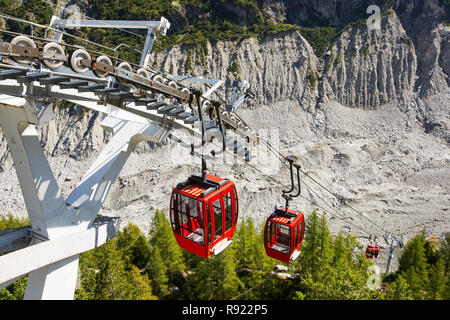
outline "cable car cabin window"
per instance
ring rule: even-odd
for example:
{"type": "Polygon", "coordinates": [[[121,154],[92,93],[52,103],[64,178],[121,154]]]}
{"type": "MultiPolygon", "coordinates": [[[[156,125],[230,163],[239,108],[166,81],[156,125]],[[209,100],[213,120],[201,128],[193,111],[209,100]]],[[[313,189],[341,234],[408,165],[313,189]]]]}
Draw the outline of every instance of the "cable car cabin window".
{"type": "Polygon", "coordinates": [[[207,232],[208,240],[207,239],[209,246],[212,242],[213,237],[212,234],[212,217],[210,213],[210,208],[208,203],[206,207],[207,208],[208,226],[208,234],[207,232]]]}
{"type": "Polygon", "coordinates": [[[299,243],[299,229],[300,225],[296,225],[298,226],[295,226],[294,238],[293,243],[293,248],[296,248],[299,243]]]}
{"type": "Polygon", "coordinates": [[[202,202],[184,195],[176,193],[172,199],[173,203],[172,204],[173,211],[171,216],[172,218],[172,226],[173,230],[182,236],[203,245],[204,243],[204,224],[202,210],[202,202]]]}
{"type": "Polygon", "coordinates": [[[234,197],[235,213],[234,221],[233,225],[237,225],[238,219],[239,207],[237,193],[236,188],[233,184],[234,197]]]}
{"type": "Polygon", "coordinates": [[[219,197],[213,204],[214,217],[215,233],[215,239],[217,239],[222,236],[222,213],[220,199],[219,197]]]}
{"type": "Polygon", "coordinates": [[[266,231],[267,232],[266,236],[267,246],[272,249],[289,255],[290,247],[290,228],[287,226],[271,221],[269,221],[269,225],[266,231]]]}
{"type": "Polygon", "coordinates": [[[290,228],[287,226],[279,224],[277,224],[277,242],[278,244],[286,247],[288,252],[289,252],[290,242],[290,228]]]}
{"type": "Polygon", "coordinates": [[[303,237],[303,222],[301,219],[298,225],[299,229],[299,234],[300,232],[298,243],[300,243],[302,241],[303,237]]]}
{"type": "Polygon", "coordinates": [[[224,195],[223,200],[224,198],[225,214],[225,229],[226,231],[230,229],[232,226],[233,211],[232,208],[231,189],[230,192],[228,192],[224,195]]]}

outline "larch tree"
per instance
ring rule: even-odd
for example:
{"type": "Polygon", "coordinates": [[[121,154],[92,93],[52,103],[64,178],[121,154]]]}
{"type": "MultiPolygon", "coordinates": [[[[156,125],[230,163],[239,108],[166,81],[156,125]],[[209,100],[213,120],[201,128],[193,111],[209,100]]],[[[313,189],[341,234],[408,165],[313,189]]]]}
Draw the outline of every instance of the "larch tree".
{"type": "Polygon", "coordinates": [[[157,248],[166,265],[170,281],[173,281],[178,273],[186,268],[186,266],[181,249],[178,245],[172,231],[170,224],[163,211],[156,210],[154,215],[152,228],[149,235],[149,241],[152,248],[157,248]]]}
{"type": "Polygon", "coordinates": [[[135,266],[141,270],[145,268],[149,262],[150,250],[148,242],[145,236],[141,231],[135,224],[129,223],[123,230],[118,232],[117,238],[117,245],[118,249],[122,251],[122,255],[128,268],[131,268],[131,264],[135,266]]]}
{"type": "Polygon", "coordinates": [[[168,286],[169,280],[167,274],[167,268],[161,255],[159,249],[156,247],[150,251],[150,262],[147,269],[149,277],[151,280],[153,291],[159,298],[163,299],[167,297],[170,293],[168,286]]]}
{"type": "Polygon", "coordinates": [[[427,287],[429,280],[428,267],[425,249],[426,237],[424,229],[423,231],[412,238],[407,242],[399,259],[399,267],[398,271],[407,281],[415,295],[415,298],[423,298],[423,289],[427,287]]]}
{"type": "Polygon", "coordinates": [[[440,300],[445,298],[445,292],[449,279],[449,278],[445,273],[445,265],[442,259],[438,259],[438,260],[435,264],[431,266],[430,271],[430,279],[428,291],[428,298],[435,300],[440,300]]]}
{"type": "Polygon", "coordinates": [[[218,255],[201,261],[193,271],[193,275],[189,277],[186,287],[187,294],[189,299],[210,300],[218,299],[223,300],[231,299],[237,295],[243,287],[241,282],[236,273],[236,265],[234,261],[234,256],[235,252],[231,246],[218,255]]]}

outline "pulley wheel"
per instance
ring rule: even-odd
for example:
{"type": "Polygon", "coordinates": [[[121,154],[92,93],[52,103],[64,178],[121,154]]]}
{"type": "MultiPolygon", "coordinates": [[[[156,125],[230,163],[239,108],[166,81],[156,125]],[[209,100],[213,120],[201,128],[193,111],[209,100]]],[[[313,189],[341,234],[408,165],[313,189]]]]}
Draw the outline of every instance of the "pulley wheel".
{"type": "MultiPolygon", "coordinates": [[[[62,46],[56,43],[50,42],[52,43],[47,43],[43,48],[43,53],[46,54],[51,53],[49,54],[63,55],[65,54],[62,46]]],[[[64,63],[64,61],[47,59],[43,59],[43,64],[49,68],[51,69],[55,69],[61,67],[64,63]]]]}
{"type": "MultiPolygon", "coordinates": [[[[97,57],[96,62],[97,62],[111,66],[113,65],[111,59],[108,57],[104,55],[100,55],[102,56],[97,57]]],[[[109,73],[98,69],[94,70],[94,72],[96,75],[103,78],[108,76],[109,73]]]]}
{"type": "Polygon", "coordinates": [[[146,69],[142,68],[141,68],[139,69],[138,69],[136,73],[141,76],[147,79],[150,79],[150,74],[146,69]]]}
{"type": "Polygon", "coordinates": [[[117,67],[119,69],[130,71],[134,71],[133,70],[130,64],[126,62],[124,62],[120,63],[117,67]]]}
{"type": "Polygon", "coordinates": [[[170,81],[167,85],[170,87],[177,89],[177,85],[175,81],[170,81]]]}
{"type": "MultiPolygon", "coordinates": [[[[16,37],[12,39],[11,44],[27,47],[36,48],[36,45],[33,40],[25,36],[16,36],[16,37]]],[[[32,64],[30,63],[34,60],[33,58],[29,58],[19,57],[15,56],[17,57],[12,57],[15,62],[22,64],[32,64]]]]}
{"type": "Polygon", "coordinates": [[[160,75],[155,75],[152,80],[156,82],[160,82],[160,83],[164,84],[164,78],[160,75]]]}
{"type": "Polygon", "coordinates": [[[90,55],[86,50],[82,49],[78,49],[72,53],[70,60],[70,65],[73,71],[77,72],[78,73],[84,73],[88,71],[89,67],[82,65],[81,62],[83,60],[91,60],[91,56],[90,55]]]}

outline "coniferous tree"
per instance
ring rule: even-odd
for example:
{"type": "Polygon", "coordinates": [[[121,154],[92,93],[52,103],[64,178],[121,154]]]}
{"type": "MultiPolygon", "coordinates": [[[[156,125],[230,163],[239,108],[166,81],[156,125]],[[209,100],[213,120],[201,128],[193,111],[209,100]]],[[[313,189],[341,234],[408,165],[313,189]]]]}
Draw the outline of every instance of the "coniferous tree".
{"type": "MultiPolygon", "coordinates": [[[[0,300],[22,300],[24,296],[28,277],[26,276],[11,284],[5,288],[0,290],[0,300]]],[[[18,217],[9,212],[7,215],[0,214],[0,230],[4,230],[13,228],[17,228],[30,225],[30,222],[28,218],[18,217]]]]}
{"type": "Polygon", "coordinates": [[[310,214],[306,220],[304,242],[302,246],[301,254],[298,260],[297,265],[301,273],[302,272],[308,272],[312,274],[317,270],[319,255],[320,245],[319,232],[319,218],[317,212],[314,210],[311,215],[310,214]]]}
{"type": "Polygon", "coordinates": [[[250,217],[242,222],[237,231],[233,245],[236,257],[235,260],[239,271],[238,275],[243,285],[243,291],[246,293],[242,295],[241,299],[260,299],[264,289],[261,285],[270,275],[269,273],[274,265],[278,263],[277,260],[269,258],[265,253],[263,238],[263,228],[258,232],[254,226],[252,218],[250,217]]]}
{"type": "Polygon", "coordinates": [[[8,229],[21,227],[25,226],[30,225],[30,222],[28,218],[18,217],[9,212],[7,215],[0,214],[0,230],[4,230],[8,229]]]}
{"type": "Polygon", "coordinates": [[[329,263],[332,257],[332,236],[329,230],[327,223],[326,215],[324,214],[319,218],[317,211],[314,210],[312,214],[306,219],[304,242],[301,249],[301,254],[297,265],[301,272],[309,272],[313,277],[316,277],[320,269],[329,263]]]}
{"type": "Polygon", "coordinates": [[[249,268],[250,263],[250,259],[247,250],[249,242],[249,232],[246,221],[243,221],[237,228],[234,241],[233,240],[233,245],[236,249],[236,261],[237,267],[242,269],[249,268]]]}
{"type": "Polygon", "coordinates": [[[150,255],[150,262],[148,266],[148,274],[151,280],[152,287],[153,291],[159,298],[163,299],[167,297],[170,293],[168,288],[168,284],[169,280],[167,274],[167,268],[160,253],[159,249],[155,247],[151,250],[150,255]]]}
{"type": "Polygon", "coordinates": [[[80,268],[82,273],[81,286],[76,295],[77,299],[106,300],[128,300],[157,299],[152,293],[149,278],[145,275],[141,275],[138,268],[132,264],[127,270],[125,266],[125,262],[121,251],[117,247],[117,243],[116,239],[111,239],[100,247],[85,253],[80,256],[80,268]]]}
{"type": "Polygon", "coordinates": [[[0,300],[23,300],[23,299],[25,292],[28,277],[27,276],[25,277],[20,279],[11,284],[7,287],[1,290],[0,291],[0,300]]]}
{"type": "MultiPolygon", "coordinates": [[[[250,269],[260,270],[263,271],[267,271],[273,264],[266,255],[265,252],[263,240],[263,229],[258,232],[255,227],[253,220],[250,216],[246,221],[248,233],[247,251],[243,251],[248,254],[249,264],[250,269]]],[[[238,253],[239,255],[242,253],[238,253]]]]}
{"type": "Polygon", "coordinates": [[[225,300],[233,298],[239,293],[243,286],[239,278],[236,273],[236,265],[234,261],[235,252],[231,246],[218,255],[201,261],[193,271],[193,275],[189,277],[186,287],[186,292],[189,299],[210,300],[218,299],[225,300]]]}
{"type": "Polygon", "coordinates": [[[301,260],[299,261],[300,279],[297,291],[291,296],[296,299],[378,299],[384,296],[381,291],[368,285],[369,280],[368,267],[373,264],[361,253],[355,253],[362,248],[355,236],[349,234],[344,236],[341,232],[336,238],[331,235],[327,223],[326,215],[324,213],[319,219],[317,212],[313,212],[306,221],[305,242],[302,248],[301,260]]]}
{"type": "Polygon", "coordinates": [[[153,226],[150,232],[150,237],[149,241],[151,246],[158,249],[166,265],[169,278],[172,282],[176,276],[180,271],[185,269],[186,267],[181,249],[178,245],[174,236],[168,220],[165,216],[163,211],[156,210],[153,220],[153,226]]]}
{"type": "Polygon", "coordinates": [[[426,241],[425,230],[423,231],[412,238],[407,242],[399,259],[399,272],[406,280],[414,293],[416,298],[423,298],[422,290],[427,287],[429,281],[427,260],[425,250],[425,245],[426,241]]]}
{"type": "Polygon", "coordinates": [[[439,254],[444,264],[445,275],[450,276],[450,233],[446,235],[446,236],[441,242],[439,248],[439,254]]]}
{"type": "Polygon", "coordinates": [[[364,258],[362,254],[354,254],[355,248],[360,248],[355,236],[339,234],[333,241],[331,250],[332,256],[321,261],[326,261],[320,265],[320,269],[316,271],[316,277],[306,277],[302,284],[306,288],[305,293],[307,298],[316,299],[362,299],[373,295],[367,286],[368,273],[367,268],[372,264],[364,258]]]}
{"type": "Polygon", "coordinates": [[[130,270],[126,273],[127,279],[126,285],[123,291],[122,295],[120,299],[123,300],[157,300],[158,298],[153,295],[151,286],[147,276],[141,274],[139,269],[133,265],[130,270]]]}
{"type": "Polygon", "coordinates": [[[149,261],[150,250],[148,242],[144,234],[140,231],[139,227],[131,223],[129,223],[123,230],[118,232],[117,238],[117,245],[118,249],[122,251],[122,255],[125,261],[127,268],[131,268],[131,265],[134,265],[141,270],[145,268],[149,261]]]}
{"type": "Polygon", "coordinates": [[[399,275],[394,282],[390,284],[386,297],[386,299],[391,300],[412,300],[414,299],[412,290],[411,289],[406,279],[401,275],[399,275]]]}
{"type": "Polygon", "coordinates": [[[437,300],[443,299],[445,296],[445,292],[448,281],[448,276],[445,275],[445,265],[442,259],[438,259],[438,260],[435,264],[431,266],[430,271],[430,281],[429,285],[428,296],[430,299],[437,300]]]}
{"type": "Polygon", "coordinates": [[[432,266],[436,264],[440,257],[439,256],[439,244],[438,246],[436,235],[432,235],[430,238],[425,241],[425,245],[424,246],[425,250],[425,254],[427,261],[428,265],[432,266]]]}
{"type": "Polygon", "coordinates": [[[332,235],[329,230],[327,222],[327,218],[324,212],[319,219],[319,233],[318,238],[320,247],[319,256],[319,269],[320,265],[324,265],[329,263],[331,259],[332,253],[332,235]]]}

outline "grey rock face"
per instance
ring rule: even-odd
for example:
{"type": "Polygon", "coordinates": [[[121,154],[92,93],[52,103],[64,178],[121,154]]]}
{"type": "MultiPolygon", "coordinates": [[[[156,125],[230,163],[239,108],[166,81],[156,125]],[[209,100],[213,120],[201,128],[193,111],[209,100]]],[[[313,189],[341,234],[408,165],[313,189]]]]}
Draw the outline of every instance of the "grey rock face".
{"type": "Polygon", "coordinates": [[[370,30],[365,26],[351,28],[341,33],[334,42],[329,53],[324,60],[323,83],[324,95],[337,101],[346,106],[370,109],[395,99],[404,97],[412,92],[416,81],[417,59],[413,44],[407,35],[396,15],[392,14],[381,19],[381,29],[370,30]]]}
{"type": "Polygon", "coordinates": [[[177,46],[167,51],[154,53],[152,60],[153,65],[174,74],[183,74],[187,71],[194,76],[218,79],[239,79],[248,81],[257,96],[257,100],[252,103],[256,105],[265,104],[288,99],[302,100],[304,109],[311,108],[315,105],[318,93],[316,87],[306,85],[310,72],[317,72],[319,61],[309,43],[297,32],[284,33],[286,34],[270,36],[261,41],[254,38],[250,38],[239,41],[221,42],[208,45],[208,55],[202,59],[198,50],[191,46],[177,46]],[[185,66],[190,58],[193,66],[195,61],[201,62],[186,71],[185,66]]]}

